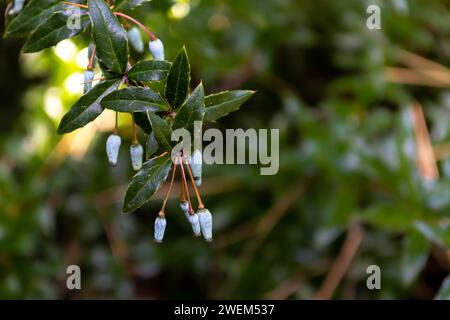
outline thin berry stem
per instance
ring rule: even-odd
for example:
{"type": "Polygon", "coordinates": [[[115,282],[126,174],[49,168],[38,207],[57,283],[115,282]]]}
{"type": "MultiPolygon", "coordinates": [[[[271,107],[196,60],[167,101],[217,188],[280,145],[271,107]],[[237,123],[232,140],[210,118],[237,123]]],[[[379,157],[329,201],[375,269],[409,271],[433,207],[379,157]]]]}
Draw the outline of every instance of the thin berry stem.
{"type": "Polygon", "coordinates": [[[184,185],[185,184],[181,183],[181,200],[180,198],[181,202],[187,201],[186,200],[184,185]]]}
{"type": "Polygon", "coordinates": [[[92,70],[93,68],[94,61],[95,57],[96,50],[96,46],[94,45],[91,56],[89,62],[89,63],[87,67],[88,70],[92,70]]]}
{"type": "Polygon", "coordinates": [[[191,202],[190,197],[189,191],[186,178],[185,173],[182,162],[181,158],[180,161],[180,165],[182,172],[182,181],[183,181],[186,193],[189,206],[189,213],[192,214],[193,210],[191,202]]]}
{"type": "Polygon", "coordinates": [[[204,208],[204,205],[200,196],[200,194],[194,180],[193,175],[190,168],[189,164],[186,161],[186,167],[187,167],[191,182],[193,186],[199,204],[199,208],[202,209],[204,208]]]}
{"type": "Polygon", "coordinates": [[[119,114],[116,110],[115,117],[115,122],[114,133],[117,134],[118,130],[118,118],[119,114]]]}
{"type": "Polygon", "coordinates": [[[154,33],[150,31],[150,30],[137,20],[123,13],[119,12],[115,12],[113,13],[117,16],[120,16],[133,22],[143,29],[148,35],[151,40],[152,41],[158,40],[154,33]]]}
{"type": "Polygon", "coordinates": [[[134,145],[138,143],[136,133],[136,126],[133,114],[131,114],[132,122],[132,142],[134,145]]]}
{"type": "Polygon", "coordinates": [[[163,203],[161,210],[161,212],[165,213],[166,204],[171,192],[174,181],[176,170],[177,167],[174,163],[172,170],[172,175],[171,180],[168,191],[167,192],[164,200],[163,203]]]}

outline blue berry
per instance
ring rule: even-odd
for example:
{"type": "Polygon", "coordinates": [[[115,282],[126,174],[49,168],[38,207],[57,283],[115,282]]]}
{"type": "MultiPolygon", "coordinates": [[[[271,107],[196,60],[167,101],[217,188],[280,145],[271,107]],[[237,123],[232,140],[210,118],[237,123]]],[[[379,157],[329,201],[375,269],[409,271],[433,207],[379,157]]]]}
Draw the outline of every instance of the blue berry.
{"type": "Polygon", "coordinates": [[[143,149],[141,145],[139,144],[132,144],[130,147],[130,153],[132,166],[135,171],[139,171],[142,167],[143,157],[143,149]]]}
{"type": "Polygon", "coordinates": [[[120,147],[121,143],[121,137],[116,134],[111,134],[108,138],[106,142],[106,150],[109,162],[112,166],[116,166],[120,147]]]}
{"type": "Polygon", "coordinates": [[[193,154],[190,160],[190,165],[195,183],[197,186],[201,186],[202,178],[202,156],[201,152],[197,149],[196,149],[193,154]]]}
{"type": "Polygon", "coordinates": [[[92,80],[94,79],[95,75],[93,70],[85,70],[84,75],[84,84],[83,93],[86,94],[92,87],[92,80]]]}
{"type": "Polygon", "coordinates": [[[189,220],[189,206],[188,201],[185,200],[180,202],[180,206],[185,215],[188,220],[189,220]]]}
{"type": "Polygon", "coordinates": [[[164,50],[164,46],[160,39],[155,39],[157,40],[150,41],[149,44],[149,49],[152,55],[155,60],[163,60],[165,59],[164,50]]]}
{"type": "Polygon", "coordinates": [[[195,214],[190,214],[188,219],[191,224],[194,236],[197,237],[201,235],[201,228],[198,214],[194,213],[195,214]]]}
{"type": "Polygon", "coordinates": [[[133,27],[129,29],[127,33],[128,39],[133,48],[138,52],[141,53],[144,51],[144,45],[140,31],[135,27],[133,27]]]}
{"type": "Polygon", "coordinates": [[[167,224],[164,216],[159,216],[155,219],[154,226],[154,241],[158,243],[161,243],[163,240],[166,227],[167,224]]]}
{"type": "Polygon", "coordinates": [[[25,2],[25,0],[14,0],[14,4],[12,9],[9,11],[9,15],[15,15],[19,13],[23,9],[25,2]]]}
{"type": "Polygon", "coordinates": [[[209,210],[205,208],[201,209],[200,208],[197,212],[199,219],[201,229],[201,233],[202,233],[205,240],[209,242],[212,241],[212,229],[213,225],[212,216],[209,210]]]}

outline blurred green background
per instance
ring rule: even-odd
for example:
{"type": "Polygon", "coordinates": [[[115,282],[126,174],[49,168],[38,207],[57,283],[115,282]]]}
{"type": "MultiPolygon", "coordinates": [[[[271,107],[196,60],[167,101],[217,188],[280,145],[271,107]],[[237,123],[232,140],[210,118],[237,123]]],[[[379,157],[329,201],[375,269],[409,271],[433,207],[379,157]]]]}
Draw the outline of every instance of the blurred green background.
{"type": "MultiPolygon", "coordinates": [[[[417,167],[417,147],[410,107],[413,101],[421,102],[433,145],[450,143],[450,71],[437,65],[438,75],[429,72],[434,66],[401,50],[407,50],[444,66],[450,64],[450,1],[400,0],[382,1],[262,0],[154,0],[130,13],[163,38],[170,61],[185,43],[193,69],[193,84],[202,79],[208,94],[227,89],[253,89],[259,92],[239,110],[213,125],[218,128],[280,128],[280,171],[274,176],[259,176],[259,166],[219,165],[205,167],[202,191],[215,222],[215,238],[212,245],[193,237],[175,198],[168,205],[168,225],[163,245],[152,243],[153,222],[161,204],[161,194],[133,214],[120,214],[125,189],[132,175],[127,151],[131,138],[130,117],[120,116],[120,131],[123,141],[118,168],[109,168],[104,149],[105,141],[113,126],[113,114],[106,113],[94,124],[61,138],[55,131],[63,114],[81,94],[82,73],[87,64],[87,38],[80,37],[62,42],[57,47],[35,54],[19,54],[25,39],[1,39],[0,52],[0,298],[124,298],[147,298],[402,299],[428,299],[449,297],[450,231],[450,158],[437,161],[439,176],[421,177],[417,167]],[[73,263],[82,269],[82,290],[69,291],[66,287],[66,268],[73,263]],[[382,30],[368,30],[366,6],[377,3],[381,9],[382,30]],[[367,290],[367,266],[375,264],[381,268],[381,290],[367,290]],[[407,61],[417,62],[415,76],[407,73],[407,61]]],[[[132,53],[133,59],[150,58],[148,53],[142,56],[132,53]]]]}

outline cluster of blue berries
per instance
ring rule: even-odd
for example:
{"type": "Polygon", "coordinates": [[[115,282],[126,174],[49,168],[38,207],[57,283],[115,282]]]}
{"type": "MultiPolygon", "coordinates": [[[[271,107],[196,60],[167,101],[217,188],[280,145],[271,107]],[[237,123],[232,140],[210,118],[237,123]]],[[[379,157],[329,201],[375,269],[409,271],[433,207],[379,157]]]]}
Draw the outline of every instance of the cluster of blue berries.
{"type": "Polygon", "coordinates": [[[196,150],[192,157],[180,155],[177,157],[172,170],[172,177],[168,191],[164,200],[163,205],[154,224],[154,240],[159,243],[162,242],[167,224],[165,217],[165,207],[171,191],[177,167],[181,168],[181,192],[180,206],[186,218],[191,225],[194,236],[197,237],[203,235],[204,239],[209,242],[212,241],[212,234],[213,220],[210,212],[204,205],[197,187],[201,185],[202,166],[201,159],[201,155],[200,151],[196,150]],[[190,199],[188,183],[187,184],[188,177],[194,189],[198,202],[198,209],[195,213],[190,199]],[[187,179],[184,167],[186,167],[188,174],[187,179]]]}

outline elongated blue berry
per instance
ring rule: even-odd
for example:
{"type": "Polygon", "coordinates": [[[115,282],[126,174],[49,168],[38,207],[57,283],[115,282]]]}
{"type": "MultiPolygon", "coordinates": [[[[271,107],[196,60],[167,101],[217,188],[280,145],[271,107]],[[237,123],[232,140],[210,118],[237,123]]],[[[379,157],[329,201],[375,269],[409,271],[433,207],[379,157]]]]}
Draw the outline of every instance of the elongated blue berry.
{"type": "Polygon", "coordinates": [[[199,219],[201,230],[201,232],[206,241],[210,242],[211,240],[212,242],[212,229],[213,225],[212,216],[209,210],[205,208],[203,209],[199,209],[197,212],[199,219]]]}
{"type": "Polygon", "coordinates": [[[201,153],[197,148],[190,159],[190,165],[195,183],[197,186],[201,186],[202,178],[202,155],[201,153]]]}
{"type": "Polygon", "coordinates": [[[154,226],[154,241],[158,243],[161,243],[163,240],[166,227],[167,224],[164,216],[159,216],[155,219],[154,226]]]}
{"type": "Polygon", "coordinates": [[[157,40],[150,40],[149,45],[149,49],[152,55],[155,60],[163,60],[165,59],[164,50],[164,46],[160,39],[155,39],[157,40]]]}
{"type": "Polygon", "coordinates": [[[108,138],[106,142],[106,150],[108,158],[109,163],[113,166],[116,166],[120,147],[121,143],[121,139],[119,135],[115,134],[111,134],[108,138]]]}
{"type": "Polygon", "coordinates": [[[194,213],[195,214],[190,214],[188,219],[191,224],[194,236],[197,237],[201,235],[201,228],[198,214],[194,213]]]}
{"type": "Polygon", "coordinates": [[[185,200],[180,202],[180,206],[187,219],[189,220],[189,206],[188,201],[185,200]]]}
{"type": "Polygon", "coordinates": [[[92,80],[94,79],[95,75],[93,70],[85,70],[84,75],[84,85],[83,92],[84,94],[88,92],[92,87],[92,80]]]}
{"type": "Polygon", "coordinates": [[[12,9],[9,12],[10,15],[14,15],[20,13],[20,12],[23,8],[25,3],[25,0],[14,0],[14,4],[12,9]]]}
{"type": "Polygon", "coordinates": [[[138,52],[141,53],[144,51],[144,45],[140,31],[135,27],[133,27],[129,29],[127,33],[128,39],[133,48],[138,52]]]}
{"type": "Polygon", "coordinates": [[[132,144],[130,147],[130,154],[132,166],[135,171],[139,171],[142,167],[143,157],[143,147],[139,144],[132,144]]]}

